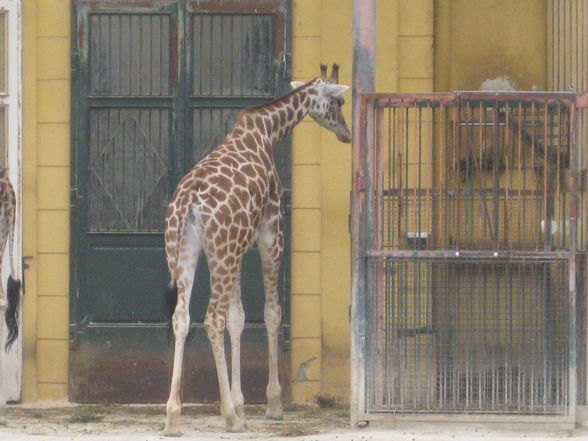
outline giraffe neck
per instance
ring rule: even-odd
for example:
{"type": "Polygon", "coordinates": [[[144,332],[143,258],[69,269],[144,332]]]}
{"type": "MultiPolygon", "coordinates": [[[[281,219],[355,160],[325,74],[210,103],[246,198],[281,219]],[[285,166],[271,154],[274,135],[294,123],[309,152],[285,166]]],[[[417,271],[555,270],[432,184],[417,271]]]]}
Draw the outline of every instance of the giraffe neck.
{"type": "Polygon", "coordinates": [[[248,131],[256,131],[261,135],[261,139],[271,147],[281,141],[308,113],[314,102],[312,93],[309,84],[285,96],[265,105],[247,109],[245,125],[248,131]]]}

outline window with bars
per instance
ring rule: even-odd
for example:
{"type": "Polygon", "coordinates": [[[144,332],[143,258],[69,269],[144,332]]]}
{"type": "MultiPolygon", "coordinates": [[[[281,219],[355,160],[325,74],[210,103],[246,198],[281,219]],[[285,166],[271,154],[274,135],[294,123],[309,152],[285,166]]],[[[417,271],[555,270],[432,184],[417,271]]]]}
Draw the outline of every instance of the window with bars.
{"type": "Polygon", "coordinates": [[[17,146],[18,140],[18,57],[18,2],[7,0],[0,0],[0,166],[9,167],[8,156],[10,151],[17,146]]]}

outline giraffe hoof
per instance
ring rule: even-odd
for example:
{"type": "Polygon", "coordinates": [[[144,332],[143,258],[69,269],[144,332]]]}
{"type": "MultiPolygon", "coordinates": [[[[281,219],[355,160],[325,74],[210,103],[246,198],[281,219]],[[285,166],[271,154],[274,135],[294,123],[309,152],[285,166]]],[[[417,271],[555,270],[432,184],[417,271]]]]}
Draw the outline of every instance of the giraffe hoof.
{"type": "Polygon", "coordinates": [[[227,432],[234,433],[238,433],[246,431],[247,427],[247,426],[246,422],[242,419],[235,417],[236,418],[227,419],[227,432]]]}
{"type": "Polygon", "coordinates": [[[168,437],[180,437],[183,435],[182,434],[181,430],[177,427],[168,427],[167,424],[162,434],[163,436],[168,437]]]}
{"type": "Polygon", "coordinates": [[[266,418],[273,420],[282,420],[283,418],[283,411],[281,405],[279,406],[274,406],[276,407],[267,406],[266,413],[265,412],[266,418]]]}
{"type": "Polygon", "coordinates": [[[246,419],[245,418],[244,405],[242,404],[235,406],[235,412],[238,417],[242,420],[246,419]]]}

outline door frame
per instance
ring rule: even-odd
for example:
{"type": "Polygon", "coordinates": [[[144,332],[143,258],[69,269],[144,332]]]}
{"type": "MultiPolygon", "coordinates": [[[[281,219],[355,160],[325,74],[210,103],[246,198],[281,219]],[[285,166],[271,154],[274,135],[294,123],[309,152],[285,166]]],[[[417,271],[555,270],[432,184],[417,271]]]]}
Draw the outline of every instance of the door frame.
{"type": "MultiPolygon", "coordinates": [[[[0,13],[7,13],[6,42],[7,55],[6,53],[7,94],[0,94],[0,106],[4,106],[8,109],[5,132],[6,140],[6,165],[9,170],[9,177],[14,189],[17,202],[13,250],[14,254],[13,258],[17,274],[22,274],[22,127],[22,80],[21,71],[22,23],[21,0],[0,0],[0,13]]],[[[22,312],[18,322],[21,331],[16,342],[4,356],[4,376],[5,392],[7,401],[20,401],[22,393],[22,312]]],[[[8,245],[4,251],[1,282],[5,288],[10,272],[8,245]]],[[[7,335],[6,327],[3,336],[7,335]]]]}
{"type": "MultiPolygon", "coordinates": [[[[83,14],[91,14],[80,8],[88,8],[89,2],[85,0],[72,0],[72,61],[71,188],[71,204],[70,317],[70,348],[73,352],[70,358],[70,400],[81,402],[94,402],[84,397],[91,396],[95,392],[77,391],[78,386],[88,388],[84,382],[88,379],[75,374],[76,347],[82,346],[81,332],[93,333],[91,338],[107,340],[116,336],[116,327],[96,327],[83,320],[83,297],[79,293],[82,283],[79,265],[87,265],[87,244],[81,237],[89,232],[89,223],[86,200],[80,207],[80,198],[86,197],[84,190],[89,184],[82,181],[83,177],[86,152],[76,150],[79,145],[83,146],[89,129],[89,115],[80,116],[82,111],[86,113],[92,99],[87,76],[89,57],[87,42],[80,40],[88,38],[89,29],[81,29],[79,21],[83,14]]],[[[206,12],[217,13],[218,3],[214,1],[150,0],[139,5],[131,1],[102,0],[91,3],[99,8],[97,12],[112,6],[118,9],[127,7],[137,12],[163,10],[177,15],[177,69],[186,69],[188,57],[185,53],[187,45],[186,38],[188,16],[195,10],[190,7],[198,5],[206,12]]],[[[285,53],[280,55],[280,61],[276,71],[277,87],[275,97],[285,93],[291,76],[289,52],[291,48],[291,0],[263,0],[259,4],[266,8],[270,5],[285,4],[287,9],[279,12],[284,16],[284,41],[285,53]]],[[[191,136],[188,119],[177,122],[178,115],[171,114],[171,141],[185,145],[176,152],[170,151],[172,167],[170,186],[173,190],[184,173],[183,165],[192,149],[187,143],[191,136]]],[[[285,353],[289,349],[290,295],[290,254],[284,256],[282,265],[284,298],[283,313],[283,323],[280,337],[282,349],[285,353]]],[[[187,72],[178,71],[175,88],[170,97],[172,101],[170,111],[176,106],[186,109],[186,115],[190,113],[189,97],[179,92],[188,90],[187,72]]],[[[142,323],[142,328],[152,343],[160,351],[169,346],[173,355],[173,345],[166,344],[166,337],[163,323],[142,323]]],[[[289,356],[281,356],[280,373],[284,384],[289,384],[289,356]]],[[[290,165],[286,169],[288,174],[284,183],[284,209],[290,210],[290,165]]],[[[288,253],[290,249],[290,216],[286,214],[284,227],[288,253]]],[[[266,335],[263,323],[254,323],[252,332],[260,336],[266,335]]],[[[222,4],[238,7],[237,14],[244,7],[242,2],[230,0],[222,4]]],[[[192,322],[192,326],[197,336],[204,333],[202,325],[192,322]]],[[[158,372],[166,367],[158,362],[153,372],[158,372]]],[[[291,165],[291,153],[288,147],[286,160],[291,165]]],[[[259,100],[253,99],[243,105],[259,104],[259,100]]],[[[146,242],[140,237],[142,233],[137,236],[138,242],[146,242]]],[[[209,351],[207,340],[203,350],[209,351]]],[[[260,343],[267,346],[265,337],[260,343]]],[[[134,397],[138,403],[142,397],[134,397]]],[[[163,378],[166,385],[169,378],[163,378]]],[[[131,347],[136,341],[128,343],[131,347]]],[[[249,5],[249,12],[254,12],[249,5]]],[[[163,302],[163,289],[161,296],[163,302]]]]}

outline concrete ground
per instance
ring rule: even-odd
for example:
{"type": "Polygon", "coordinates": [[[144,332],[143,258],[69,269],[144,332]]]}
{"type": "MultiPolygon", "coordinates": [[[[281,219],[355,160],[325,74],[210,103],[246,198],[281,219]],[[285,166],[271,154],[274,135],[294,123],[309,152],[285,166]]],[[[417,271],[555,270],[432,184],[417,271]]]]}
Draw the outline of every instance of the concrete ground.
{"type": "MultiPolygon", "coordinates": [[[[247,406],[248,431],[236,434],[224,433],[224,421],[219,415],[218,405],[186,405],[183,411],[182,418],[184,433],[181,439],[203,441],[221,440],[302,441],[528,441],[532,440],[547,441],[570,439],[581,441],[588,441],[588,430],[579,428],[572,431],[549,431],[542,429],[522,429],[516,426],[506,429],[491,429],[472,426],[446,427],[431,423],[407,425],[400,429],[387,430],[370,427],[359,430],[349,428],[348,409],[338,406],[323,408],[316,406],[287,406],[284,421],[269,421],[264,418],[264,406],[247,406]]],[[[169,439],[160,435],[165,419],[165,407],[161,405],[92,405],[82,406],[65,403],[7,406],[5,426],[0,427],[0,440],[23,441],[151,441],[169,439]]]]}

